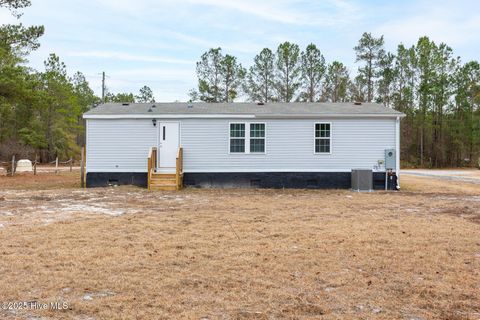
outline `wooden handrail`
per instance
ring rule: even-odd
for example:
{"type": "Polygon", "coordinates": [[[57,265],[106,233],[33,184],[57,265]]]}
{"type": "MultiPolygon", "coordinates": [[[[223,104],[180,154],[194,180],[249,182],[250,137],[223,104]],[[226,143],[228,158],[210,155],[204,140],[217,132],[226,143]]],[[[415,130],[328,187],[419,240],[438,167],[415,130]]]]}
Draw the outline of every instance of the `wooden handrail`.
{"type": "MultiPolygon", "coordinates": [[[[147,166],[148,174],[147,172],[148,186],[148,190],[151,190],[151,186],[152,182],[153,174],[156,171],[158,162],[157,163],[158,151],[156,147],[151,147],[149,151],[147,162],[147,166]]],[[[176,158],[176,167],[175,176],[176,190],[180,190],[183,185],[183,148],[179,147],[176,158]]]]}
{"type": "Polygon", "coordinates": [[[181,147],[180,146],[177,153],[176,162],[176,186],[177,190],[181,189],[182,185],[183,171],[183,148],[181,147]]]}
{"type": "Polygon", "coordinates": [[[157,169],[157,148],[155,147],[151,147],[149,151],[147,162],[147,170],[148,188],[150,191],[151,177],[152,173],[157,169]]]}

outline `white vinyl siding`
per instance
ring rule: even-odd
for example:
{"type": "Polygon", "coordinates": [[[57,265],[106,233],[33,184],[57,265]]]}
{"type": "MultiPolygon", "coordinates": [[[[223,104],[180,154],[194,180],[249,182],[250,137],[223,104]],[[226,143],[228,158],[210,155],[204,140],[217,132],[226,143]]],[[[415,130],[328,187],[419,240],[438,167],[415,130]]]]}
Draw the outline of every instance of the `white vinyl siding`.
{"type": "MultiPolygon", "coordinates": [[[[264,119],[260,122],[249,119],[193,119],[177,119],[180,123],[180,143],[184,151],[184,172],[346,172],[354,168],[372,168],[384,159],[384,150],[396,147],[396,118],[359,118],[281,119],[264,119]],[[230,153],[230,123],[245,123],[245,153],[230,153]],[[315,123],[330,123],[330,153],[315,153],[315,123]],[[250,123],[264,123],[264,134],[265,152],[250,152],[250,123]]],[[[147,172],[147,157],[150,147],[157,145],[158,126],[154,127],[151,119],[87,119],[87,172],[147,172]]],[[[157,118],[157,123],[161,122],[161,118],[157,118]]]]}
{"type": "Polygon", "coordinates": [[[317,171],[334,172],[349,171],[353,168],[367,168],[371,169],[378,164],[378,160],[384,159],[384,149],[395,147],[395,119],[383,119],[362,118],[358,119],[276,119],[262,120],[266,127],[265,136],[267,147],[266,153],[229,153],[229,123],[245,123],[236,119],[181,119],[181,143],[184,150],[184,172],[302,172],[317,171]],[[330,154],[315,154],[314,129],[315,123],[331,123],[331,147],[330,154]]]}
{"type": "Polygon", "coordinates": [[[151,119],[87,119],[87,137],[86,160],[87,172],[147,172],[147,161],[148,153],[151,147],[157,145],[157,127],[154,127],[151,119]]]}

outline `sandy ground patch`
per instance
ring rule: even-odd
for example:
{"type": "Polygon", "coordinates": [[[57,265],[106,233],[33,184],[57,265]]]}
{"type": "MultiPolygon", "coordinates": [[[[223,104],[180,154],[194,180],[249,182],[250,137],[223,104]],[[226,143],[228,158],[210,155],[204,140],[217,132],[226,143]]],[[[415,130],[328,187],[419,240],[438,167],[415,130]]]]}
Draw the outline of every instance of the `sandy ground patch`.
{"type": "Polygon", "coordinates": [[[174,318],[211,319],[480,319],[480,186],[470,183],[404,175],[401,192],[354,193],[346,190],[210,190],[189,189],[179,192],[152,192],[132,187],[78,189],[78,175],[63,173],[55,176],[0,178],[0,302],[66,303],[67,307],[59,310],[26,308],[0,311],[1,319],[170,319],[174,318]]]}

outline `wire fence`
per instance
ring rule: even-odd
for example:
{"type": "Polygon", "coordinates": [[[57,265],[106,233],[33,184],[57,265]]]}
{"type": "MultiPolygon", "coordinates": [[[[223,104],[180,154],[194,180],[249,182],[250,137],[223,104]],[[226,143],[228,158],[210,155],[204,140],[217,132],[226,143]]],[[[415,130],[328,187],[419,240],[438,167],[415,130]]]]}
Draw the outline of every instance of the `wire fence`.
{"type": "MultiPolygon", "coordinates": [[[[81,188],[86,187],[86,174],[85,147],[81,147],[81,156],[79,164],[80,166],[80,184],[81,188]]],[[[17,170],[17,166],[19,161],[17,161],[13,155],[11,161],[0,161],[0,168],[3,167],[6,169],[7,175],[14,176],[17,170]]],[[[60,165],[69,167],[69,171],[72,172],[73,170],[73,166],[74,162],[73,157],[65,161],[59,161],[58,157],[54,160],[46,164],[55,164],[55,174],[59,174],[59,167],[60,165]]],[[[36,175],[37,173],[37,167],[40,163],[38,159],[37,155],[35,155],[35,159],[31,161],[33,174],[36,175]]]]}
{"type": "MultiPolygon", "coordinates": [[[[20,160],[31,160],[33,174],[36,175],[37,173],[37,165],[42,164],[37,160],[36,156],[34,160],[26,159],[22,159],[17,161],[14,155],[11,161],[0,161],[0,166],[4,167],[7,171],[7,175],[13,176],[17,171],[17,166],[20,160]]],[[[54,160],[45,164],[55,164],[55,174],[58,174],[60,170],[60,166],[68,166],[71,173],[73,170],[73,165],[74,161],[72,157],[71,159],[64,161],[59,161],[58,157],[54,160]]],[[[29,171],[31,170],[26,170],[29,171]]]]}

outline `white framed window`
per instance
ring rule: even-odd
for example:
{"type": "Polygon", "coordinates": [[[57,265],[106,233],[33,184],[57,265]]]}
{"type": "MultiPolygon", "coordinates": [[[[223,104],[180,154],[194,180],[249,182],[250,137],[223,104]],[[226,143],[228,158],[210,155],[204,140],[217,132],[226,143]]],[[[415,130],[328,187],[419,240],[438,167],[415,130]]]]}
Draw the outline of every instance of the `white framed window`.
{"type": "Polygon", "coordinates": [[[245,153],[245,139],[246,141],[245,132],[245,123],[231,123],[230,126],[230,153],[245,153]]]}
{"type": "Polygon", "coordinates": [[[265,124],[263,123],[251,123],[249,124],[250,128],[250,153],[265,153],[265,124]]]}
{"type": "Polygon", "coordinates": [[[265,123],[257,123],[244,122],[240,123],[229,123],[229,153],[261,154],[265,153],[266,147],[266,127],[265,123]]]}
{"type": "Polygon", "coordinates": [[[330,154],[331,152],[331,123],[315,123],[315,130],[314,147],[315,153],[320,154],[330,154]]]}

